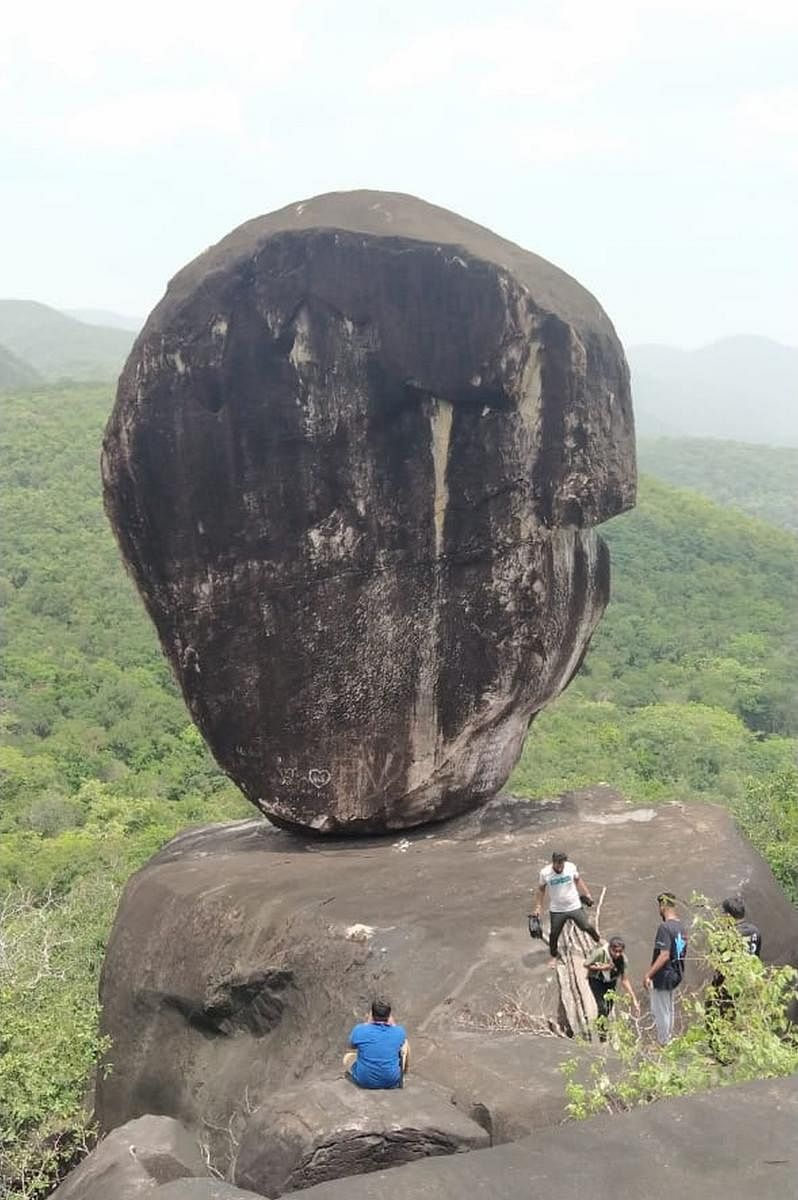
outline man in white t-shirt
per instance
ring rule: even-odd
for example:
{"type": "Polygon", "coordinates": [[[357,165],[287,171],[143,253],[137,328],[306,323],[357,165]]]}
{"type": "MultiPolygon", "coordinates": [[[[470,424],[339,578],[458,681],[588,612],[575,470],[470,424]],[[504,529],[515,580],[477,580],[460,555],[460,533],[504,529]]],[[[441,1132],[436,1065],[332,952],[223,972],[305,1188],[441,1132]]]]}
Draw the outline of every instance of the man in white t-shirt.
{"type": "Polygon", "coordinates": [[[601,942],[600,936],[588,919],[583,906],[592,907],[593,900],[589,890],[580,877],[578,869],[567,857],[565,852],[553,851],[552,862],[541,870],[534,915],[540,917],[541,909],[547,888],[549,893],[550,933],[549,943],[551,956],[550,965],[556,965],[558,958],[558,942],[563,926],[570,919],[597,943],[601,942]]]}

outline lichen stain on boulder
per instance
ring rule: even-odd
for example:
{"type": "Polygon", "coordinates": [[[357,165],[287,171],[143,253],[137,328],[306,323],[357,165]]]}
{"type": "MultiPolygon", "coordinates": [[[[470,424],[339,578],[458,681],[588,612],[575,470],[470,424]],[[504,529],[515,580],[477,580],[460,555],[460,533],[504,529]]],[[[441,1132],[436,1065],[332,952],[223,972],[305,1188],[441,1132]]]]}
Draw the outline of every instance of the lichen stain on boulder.
{"type": "Polygon", "coordinates": [[[457,216],[408,196],[357,191],[323,196],[247,223],[180,272],[149,319],[125,367],[104,442],[103,473],[107,514],[194,718],[220,764],[256,806],[278,825],[359,834],[401,828],[465,811],[495,794],[512,770],[533,716],[572,678],[608,599],[609,557],[593,526],[634,504],[634,442],[628,372],[620,344],[602,308],[575,281],[540,258],[457,216]]]}

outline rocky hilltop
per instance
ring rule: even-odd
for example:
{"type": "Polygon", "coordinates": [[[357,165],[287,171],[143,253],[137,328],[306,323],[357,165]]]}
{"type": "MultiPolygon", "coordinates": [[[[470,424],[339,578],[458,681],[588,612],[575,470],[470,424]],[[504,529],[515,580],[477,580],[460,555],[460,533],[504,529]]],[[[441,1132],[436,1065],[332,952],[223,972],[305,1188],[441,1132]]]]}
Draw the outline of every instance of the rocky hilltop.
{"type": "MultiPolygon", "coordinates": [[[[500,797],[475,814],[404,837],[310,841],[257,820],[185,832],[163,849],[127,884],[109,945],[102,979],[103,1031],[111,1040],[111,1072],[98,1080],[97,1112],[106,1130],[147,1112],[167,1114],[203,1135],[218,1169],[229,1171],[234,1147],[255,1144],[264,1152],[282,1137],[287,1104],[295,1122],[319,1128],[319,1087],[342,1076],[341,1059],[351,1025],[361,1018],[374,994],[387,994],[410,1034],[416,1113],[429,1112],[424,1086],[443,1087],[462,1113],[486,1129],[497,1144],[562,1122],[566,1091],[558,1065],[573,1052],[572,988],[582,951],[569,948],[566,967],[551,972],[547,946],[529,939],[525,921],[540,869],[556,844],[570,851],[593,891],[601,931],[625,936],[636,990],[649,961],[658,917],[655,895],[666,886],[686,900],[696,890],[716,899],[739,891],[763,932],[766,962],[795,961],[797,916],[764,862],[736,830],[726,811],[710,805],[633,808],[606,787],[541,804],[500,797]]],[[[700,985],[697,966],[689,964],[688,987],[700,985]]],[[[338,1100],[324,1105],[333,1120],[344,1106],[338,1100]]]]}
{"type": "Polygon", "coordinates": [[[517,760],[530,722],[576,671],[609,596],[609,557],[593,526],[631,506],[636,489],[628,370],[620,343],[600,306],[578,283],[542,259],[443,209],[403,195],[356,191],[322,196],[246,223],[178,274],[138,338],[121,378],[102,456],[106,506],[120,544],[197,724],[219,762],[256,806],[276,824],[325,832],[369,833],[412,826],[472,809],[497,793],[517,760]]]}

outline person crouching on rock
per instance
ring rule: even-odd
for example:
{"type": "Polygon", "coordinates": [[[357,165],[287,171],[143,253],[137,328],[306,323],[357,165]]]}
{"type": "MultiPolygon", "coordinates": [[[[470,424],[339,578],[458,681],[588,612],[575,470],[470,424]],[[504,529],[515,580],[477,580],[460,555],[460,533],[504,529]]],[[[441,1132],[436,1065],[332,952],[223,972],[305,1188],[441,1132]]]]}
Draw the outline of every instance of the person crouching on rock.
{"type": "Polygon", "coordinates": [[[598,947],[585,961],[585,966],[588,973],[588,983],[597,1005],[599,1021],[599,1041],[606,1041],[607,1033],[606,1023],[617,994],[618,981],[630,998],[635,1014],[639,1014],[640,1006],[628,977],[628,963],[625,953],[625,940],[618,936],[613,936],[607,945],[598,947]]]}
{"type": "Polygon", "coordinates": [[[553,851],[551,864],[543,868],[540,873],[536,907],[533,915],[539,918],[547,887],[549,892],[550,934],[549,942],[551,957],[550,965],[554,966],[558,961],[558,942],[563,927],[568,920],[572,921],[599,945],[601,937],[589,921],[582,906],[591,907],[593,900],[588,888],[582,880],[575,864],[567,859],[565,852],[553,851]]]}
{"type": "Polygon", "coordinates": [[[409,1064],[409,1048],[405,1029],[394,1021],[389,1003],[379,999],[372,1002],[370,1014],[365,1022],[355,1025],[350,1034],[349,1043],[353,1049],[344,1056],[344,1067],[347,1074],[359,1087],[370,1089],[390,1089],[401,1087],[409,1064]]]}

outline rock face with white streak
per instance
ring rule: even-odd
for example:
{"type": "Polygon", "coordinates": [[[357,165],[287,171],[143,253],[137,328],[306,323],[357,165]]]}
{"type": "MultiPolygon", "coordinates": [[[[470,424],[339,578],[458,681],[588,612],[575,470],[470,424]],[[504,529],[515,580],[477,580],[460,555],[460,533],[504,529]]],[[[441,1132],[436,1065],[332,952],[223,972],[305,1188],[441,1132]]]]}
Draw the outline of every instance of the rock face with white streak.
{"type": "Polygon", "coordinates": [[[620,344],[601,307],[576,282],[542,259],[453,214],[408,196],[359,191],[323,196],[247,223],[180,272],[147,322],[122,375],[102,455],[106,506],[118,539],[194,718],[220,764],[256,806],[278,825],[359,834],[411,826],[473,808],[498,792],[518,757],[531,720],[575,672],[608,598],[609,556],[593,526],[633,505],[636,484],[628,371],[620,344]]]}

